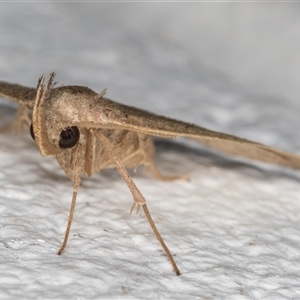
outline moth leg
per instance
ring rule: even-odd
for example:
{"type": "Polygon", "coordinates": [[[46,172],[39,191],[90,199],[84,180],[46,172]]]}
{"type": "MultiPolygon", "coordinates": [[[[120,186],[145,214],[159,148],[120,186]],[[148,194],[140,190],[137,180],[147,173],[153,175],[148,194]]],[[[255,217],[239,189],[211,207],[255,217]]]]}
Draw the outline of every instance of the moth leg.
{"type": "Polygon", "coordinates": [[[68,220],[63,242],[62,245],[57,254],[60,256],[65,249],[66,248],[69,236],[74,214],[76,202],[78,190],[80,186],[81,182],[80,177],[80,161],[82,153],[82,148],[78,146],[72,156],[72,160],[70,161],[69,168],[65,165],[63,167],[67,174],[69,176],[73,183],[73,191],[71,205],[70,207],[68,220]],[[74,173],[71,172],[72,169],[74,173]]]}
{"type": "Polygon", "coordinates": [[[150,170],[155,178],[156,178],[163,181],[184,180],[189,180],[189,177],[185,175],[166,175],[161,173],[158,168],[154,160],[155,147],[153,142],[152,137],[145,135],[139,135],[139,137],[140,145],[144,153],[144,161],[141,163],[144,164],[146,170],[150,170]]]}
{"type": "Polygon", "coordinates": [[[65,233],[64,238],[62,245],[57,254],[59,255],[63,254],[62,253],[65,249],[66,248],[69,236],[74,214],[76,202],[77,197],[78,189],[80,185],[80,178],[78,177],[75,178],[73,185],[73,192],[71,204],[69,214],[67,226],[65,233]]]}
{"type": "Polygon", "coordinates": [[[0,127],[0,132],[4,133],[5,132],[9,132],[16,133],[28,128],[29,127],[31,123],[31,118],[30,120],[29,113],[30,111],[26,105],[20,105],[14,117],[14,120],[8,125],[1,128],[0,127]]]}
{"type": "Polygon", "coordinates": [[[152,161],[148,161],[147,166],[145,163],[146,170],[150,170],[154,177],[162,181],[169,181],[180,180],[184,180],[188,181],[189,179],[189,177],[185,175],[166,175],[161,173],[157,167],[153,160],[152,161]]]}
{"type": "Polygon", "coordinates": [[[173,268],[176,275],[181,275],[181,274],[171,253],[160,234],[153,220],[146,204],[146,201],[144,197],[137,187],[124,166],[115,154],[107,138],[102,135],[98,133],[97,135],[108,152],[112,160],[129,188],[134,199],[134,203],[132,207],[130,212],[132,212],[137,205],[137,208],[142,207],[149,224],[157,239],[161,245],[171,264],[173,268]]]}

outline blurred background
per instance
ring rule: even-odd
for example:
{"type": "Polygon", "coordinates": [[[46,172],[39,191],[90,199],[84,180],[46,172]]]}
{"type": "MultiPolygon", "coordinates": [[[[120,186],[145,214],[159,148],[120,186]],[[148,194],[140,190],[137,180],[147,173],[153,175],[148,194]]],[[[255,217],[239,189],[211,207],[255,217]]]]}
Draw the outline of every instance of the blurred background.
{"type": "MultiPolygon", "coordinates": [[[[101,78],[113,74],[109,67],[114,61],[123,73],[126,66],[131,68],[127,72],[127,80],[147,74],[149,66],[160,67],[175,55],[174,68],[179,69],[180,65],[188,61],[193,62],[190,67],[194,69],[208,68],[230,78],[237,84],[245,85],[251,91],[284,97],[298,97],[299,61],[299,6],[294,3],[87,3],[53,3],[11,3],[1,4],[1,35],[2,39],[1,52],[1,71],[9,77],[8,61],[13,62],[13,67],[20,72],[26,70],[28,77],[37,73],[45,72],[45,68],[52,68],[62,75],[62,71],[71,72],[69,65],[73,65],[72,73],[79,79],[84,79],[79,70],[88,70],[101,78]],[[165,56],[157,55],[160,49],[165,56]],[[136,73],[140,69],[142,74],[136,73]]],[[[116,83],[121,80],[117,76],[116,83]]]]}

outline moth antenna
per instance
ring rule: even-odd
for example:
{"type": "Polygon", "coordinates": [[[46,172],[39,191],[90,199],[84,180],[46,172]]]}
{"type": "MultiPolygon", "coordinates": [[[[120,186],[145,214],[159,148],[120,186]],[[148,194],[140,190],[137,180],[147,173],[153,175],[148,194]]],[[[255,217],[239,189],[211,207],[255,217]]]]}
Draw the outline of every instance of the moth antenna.
{"type": "MultiPolygon", "coordinates": [[[[40,85],[43,85],[45,77],[44,74],[38,79],[37,88],[37,92],[38,90],[40,85]]],[[[43,87],[40,88],[43,89],[43,87]]]]}
{"type": "Polygon", "coordinates": [[[48,96],[49,91],[54,87],[57,82],[54,82],[54,77],[55,79],[56,74],[55,72],[51,72],[50,75],[49,79],[46,86],[45,92],[45,96],[48,96]]]}
{"type": "Polygon", "coordinates": [[[48,138],[47,130],[46,125],[46,118],[44,112],[44,105],[49,93],[53,86],[53,80],[56,73],[52,72],[45,88],[44,84],[45,78],[44,74],[40,78],[38,82],[36,97],[33,109],[32,120],[33,129],[36,142],[42,156],[49,156],[54,155],[57,151],[48,138]]]}

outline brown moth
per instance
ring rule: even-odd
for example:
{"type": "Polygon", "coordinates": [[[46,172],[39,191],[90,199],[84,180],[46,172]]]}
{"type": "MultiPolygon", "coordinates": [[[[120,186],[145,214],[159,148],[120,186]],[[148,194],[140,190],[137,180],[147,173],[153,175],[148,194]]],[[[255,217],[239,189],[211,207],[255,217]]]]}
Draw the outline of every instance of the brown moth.
{"type": "Polygon", "coordinates": [[[17,102],[20,106],[12,123],[0,131],[17,131],[30,125],[30,132],[38,147],[42,156],[54,156],[67,175],[73,181],[73,194],[66,231],[62,245],[58,252],[59,256],[66,248],[74,213],[77,194],[80,184],[80,175],[89,176],[106,168],[117,168],[130,190],[134,200],[130,212],[142,208],[153,231],[171,263],[176,275],[181,275],[171,253],[156,227],[147,207],[145,199],[131,178],[126,169],[143,165],[150,170],[157,179],[164,180],[187,179],[183,176],[165,176],[160,173],[153,159],[155,151],[152,136],[167,138],[174,138],[181,136],[190,138],[228,154],[242,156],[264,162],[277,164],[296,169],[300,169],[300,156],[230,135],[213,131],[194,125],[161,116],[115,102],[104,97],[105,89],[99,94],[86,87],[78,86],[64,86],[54,88],[53,80],[56,73],[52,73],[46,85],[44,84],[45,76],[40,77],[37,88],[30,88],[0,81],[0,95],[17,102]]]}

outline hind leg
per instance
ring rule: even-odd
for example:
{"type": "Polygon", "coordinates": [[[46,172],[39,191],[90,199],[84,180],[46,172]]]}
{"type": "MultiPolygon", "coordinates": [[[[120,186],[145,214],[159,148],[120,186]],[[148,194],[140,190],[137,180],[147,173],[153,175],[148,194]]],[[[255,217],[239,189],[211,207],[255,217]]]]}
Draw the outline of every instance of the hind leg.
{"type": "Polygon", "coordinates": [[[5,132],[12,133],[16,133],[28,128],[30,126],[31,122],[29,115],[30,110],[28,108],[26,105],[20,105],[14,117],[14,120],[9,124],[8,125],[1,128],[0,129],[0,133],[7,133],[5,132]]]}
{"type": "Polygon", "coordinates": [[[144,154],[144,161],[141,163],[144,164],[146,170],[150,170],[155,178],[156,178],[163,181],[184,180],[189,180],[189,177],[184,175],[166,175],[161,173],[156,164],[154,161],[155,147],[151,136],[141,135],[139,135],[140,147],[144,154]]]}

